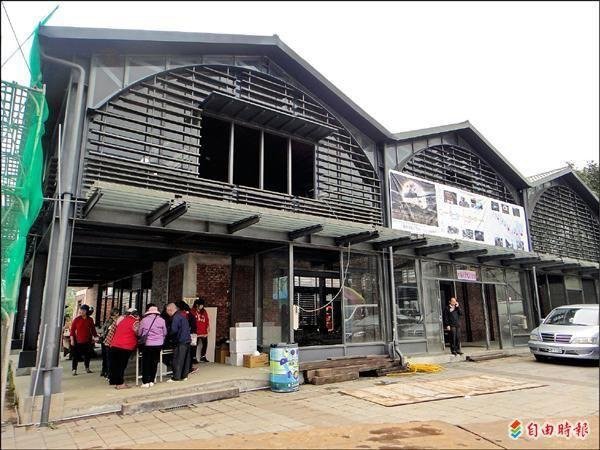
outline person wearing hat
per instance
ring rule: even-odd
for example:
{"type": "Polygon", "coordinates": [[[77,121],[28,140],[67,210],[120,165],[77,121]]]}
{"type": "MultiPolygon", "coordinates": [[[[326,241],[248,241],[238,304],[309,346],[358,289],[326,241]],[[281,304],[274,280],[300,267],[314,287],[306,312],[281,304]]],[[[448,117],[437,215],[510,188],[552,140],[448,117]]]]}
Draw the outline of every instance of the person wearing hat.
{"type": "Polygon", "coordinates": [[[155,304],[151,303],[147,305],[145,314],[140,323],[138,331],[138,343],[141,348],[142,356],[142,388],[148,388],[154,385],[160,354],[167,332],[167,327],[164,319],[160,316],[160,312],[155,304]]]}
{"type": "Polygon", "coordinates": [[[139,326],[139,317],[135,308],[129,308],[125,316],[120,316],[115,323],[114,333],[110,339],[109,360],[109,384],[114,385],[116,389],[125,389],[131,387],[124,383],[124,375],[130,356],[137,346],[137,330],[139,326]]]}
{"type": "Polygon", "coordinates": [[[72,375],[77,375],[77,368],[79,360],[82,359],[87,373],[93,373],[90,369],[90,357],[93,351],[94,342],[98,337],[93,319],[89,315],[89,306],[83,303],[79,309],[79,315],[72,321],[70,329],[70,338],[72,357],[72,375]]]}

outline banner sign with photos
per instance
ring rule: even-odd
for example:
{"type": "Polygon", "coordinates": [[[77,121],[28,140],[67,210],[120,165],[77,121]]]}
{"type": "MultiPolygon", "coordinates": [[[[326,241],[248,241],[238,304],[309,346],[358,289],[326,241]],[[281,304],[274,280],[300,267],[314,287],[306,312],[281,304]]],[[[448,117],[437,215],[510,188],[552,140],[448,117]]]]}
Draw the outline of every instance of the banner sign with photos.
{"type": "Polygon", "coordinates": [[[401,230],[475,242],[512,249],[530,251],[527,236],[524,209],[520,206],[489,198],[460,189],[429,181],[391,170],[390,175],[390,184],[392,227],[401,230]]]}

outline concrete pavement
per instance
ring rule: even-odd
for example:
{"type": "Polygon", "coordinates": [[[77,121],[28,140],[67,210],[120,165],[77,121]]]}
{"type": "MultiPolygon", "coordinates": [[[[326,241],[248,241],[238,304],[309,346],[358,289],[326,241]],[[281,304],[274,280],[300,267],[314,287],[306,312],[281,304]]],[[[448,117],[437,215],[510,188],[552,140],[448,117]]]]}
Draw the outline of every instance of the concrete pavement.
{"type": "MultiPolygon", "coordinates": [[[[438,427],[446,437],[441,447],[447,448],[454,431],[463,445],[472,445],[463,432],[468,431],[480,447],[486,442],[502,448],[518,448],[524,441],[508,439],[508,425],[516,419],[542,421],[546,418],[580,420],[588,420],[592,425],[591,432],[585,440],[567,440],[563,438],[539,438],[534,445],[538,447],[570,448],[576,445],[586,448],[598,448],[598,367],[589,365],[539,363],[528,355],[476,363],[462,362],[448,364],[442,373],[409,375],[395,378],[362,378],[356,381],[321,386],[303,385],[298,392],[281,394],[264,391],[245,392],[236,398],[178,409],[125,416],[113,414],[57,424],[54,430],[7,426],[2,431],[2,448],[106,448],[160,445],[164,448],[181,448],[184,444],[190,448],[220,448],[220,439],[248,439],[253,436],[266,442],[271,435],[274,444],[285,438],[292,442],[298,441],[292,433],[321,435],[342,436],[331,446],[343,448],[373,448],[406,445],[399,442],[370,441],[366,443],[343,437],[351,432],[343,428],[362,430],[363,436],[374,437],[369,431],[381,427],[409,427],[389,431],[389,436],[410,436],[410,429],[419,426],[438,427]],[[386,407],[339,393],[340,389],[367,387],[383,382],[396,382],[437,379],[451,382],[452,378],[489,373],[510,376],[517,379],[543,381],[547,386],[533,389],[443,400],[395,407],[386,407]],[[426,424],[400,425],[412,421],[426,424]]],[[[440,448],[437,441],[432,441],[431,446],[440,448]]],[[[310,441],[303,444],[309,448],[310,441]]]]}

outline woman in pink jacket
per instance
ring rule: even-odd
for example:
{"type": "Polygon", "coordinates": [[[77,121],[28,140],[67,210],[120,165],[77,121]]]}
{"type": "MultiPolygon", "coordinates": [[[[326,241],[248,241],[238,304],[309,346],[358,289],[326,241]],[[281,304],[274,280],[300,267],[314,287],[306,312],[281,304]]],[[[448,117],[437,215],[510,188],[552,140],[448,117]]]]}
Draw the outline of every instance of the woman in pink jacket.
{"type": "Polygon", "coordinates": [[[158,308],[155,304],[149,303],[146,308],[146,311],[138,329],[138,333],[142,358],[142,388],[148,388],[154,385],[160,354],[167,334],[167,329],[165,321],[160,315],[158,308]]]}

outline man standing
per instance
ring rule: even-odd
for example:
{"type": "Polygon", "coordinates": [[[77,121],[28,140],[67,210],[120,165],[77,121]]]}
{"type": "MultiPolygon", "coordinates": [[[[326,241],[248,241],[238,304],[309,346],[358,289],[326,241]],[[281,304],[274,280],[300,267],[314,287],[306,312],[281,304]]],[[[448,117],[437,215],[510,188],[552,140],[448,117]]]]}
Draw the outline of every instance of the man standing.
{"type": "Polygon", "coordinates": [[[169,382],[182,381],[187,380],[190,364],[190,346],[191,340],[190,327],[188,321],[185,316],[179,313],[179,309],[174,302],[167,305],[167,313],[172,319],[171,323],[170,334],[175,346],[173,353],[173,363],[172,361],[173,371],[172,378],[166,381],[169,382]]]}
{"type": "Polygon", "coordinates": [[[70,330],[70,339],[72,355],[72,374],[77,376],[77,367],[80,358],[83,358],[85,368],[87,373],[92,373],[89,367],[90,361],[90,356],[93,351],[94,342],[98,337],[93,319],[89,315],[89,305],[82,304],[79,309],[79,314],[72,322],[70,330]]]}
{"type": "MultiPolygon", "coordinates": [[[[209,317],[207,312],[204,307],[205,303],[203,299],[199,298],[194,301],[193,307],[191,311],[196,321],[196,330],[198,338],[202,346],[200,362],[208,362],[206,355],[208,343],[208,336],[210,329],[209,317]]],[[[192,342],[192,357],[196,359],[196,347],[197,343],[192,342]]]]}
{"type": "Polygon", "coordinates": [[[450,341],[451,351],[453,355],[462,355],[463,353],[460,347],[460,317],[463,316],[456,298],[452,297],[443,312],[443,321],[448,331],[450,331],[450,341]]]}

